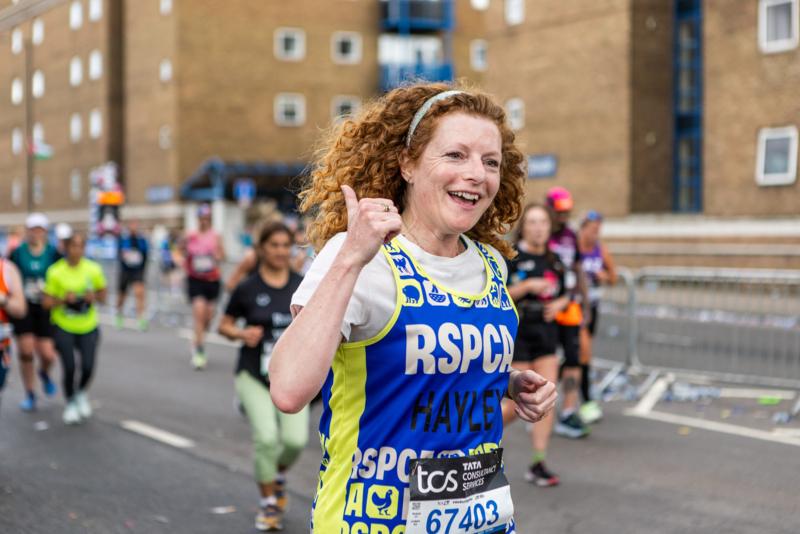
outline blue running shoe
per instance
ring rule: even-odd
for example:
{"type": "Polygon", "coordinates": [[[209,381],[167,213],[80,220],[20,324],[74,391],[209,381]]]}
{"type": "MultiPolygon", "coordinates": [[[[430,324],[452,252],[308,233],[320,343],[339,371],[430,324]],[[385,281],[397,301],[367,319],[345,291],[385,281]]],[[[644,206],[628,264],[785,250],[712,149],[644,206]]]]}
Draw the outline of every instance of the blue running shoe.
{"type": "Polygon", "coordinates": [[[28,392],[24,400],[20,402],[19,407],[24,412],[31,412],[36,411],[36,397],[34,393],[28,392]]]}
{"type": "Polygon", "coordinates": [[[57,387],[53,381],[52,381],[47,373],[43,371],[39,371],[39,376],[42,382],[42,387],[44,392],[47,397],[53,397],[57,392],[57,387]]]}

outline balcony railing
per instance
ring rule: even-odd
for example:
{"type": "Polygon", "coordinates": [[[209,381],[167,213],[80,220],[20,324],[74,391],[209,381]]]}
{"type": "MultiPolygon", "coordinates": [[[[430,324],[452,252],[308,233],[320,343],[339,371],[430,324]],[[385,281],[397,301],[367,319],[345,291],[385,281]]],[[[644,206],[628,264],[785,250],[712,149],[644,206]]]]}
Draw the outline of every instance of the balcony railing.
{"type": "Polygon", "coordinates": [[[381,17],[383,29],[387,31],[396,31],[402,33],[408,33],[414,31],[433,31],[452,30],[454,25],[454,19],[453,0],[440,0],[436,1],[424,0],[387,0],[381,2],[381,17]]]}
{"type": "Polygon", "coordinates": [[[406,82],[418,79],[430,81],[453,81],[453,67],[452,63],[440,63],[438,64],[387,64],[381,65],[381,90],[387,91],[406,82]]]}

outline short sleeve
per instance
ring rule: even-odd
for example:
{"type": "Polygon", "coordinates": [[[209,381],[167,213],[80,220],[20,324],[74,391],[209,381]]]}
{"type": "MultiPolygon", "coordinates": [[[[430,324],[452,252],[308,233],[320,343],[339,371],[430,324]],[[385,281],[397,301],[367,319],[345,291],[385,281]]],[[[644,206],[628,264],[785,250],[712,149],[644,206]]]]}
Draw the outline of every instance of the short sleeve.
{"type": "Polygon", "coordinates": [[[91,277],[92,284],[95,290],[97,291],[105,289],[107,284],[105,276],[100,265],[96,263],[93,266],[93,271],[91,277]]]}
{"type": "Polygon", "coordinates": [[[242,284],[240,283],[233,291],[225,308],[224,314],[234,318],[245,317],[245,312],[243,300],[243,295],[242,284]]]}
{"type": "Polygon", "coordinates": [[[59,299],[62,295],[60,293],[60,286],[56,274],[55,270],[52,265],[46,272],[45,279],[45,285],[43,291],[46,294],[59,299]]]}
{"type": "Polygon", "coordinates": [[[20,247],[16,247],[12,252],[9,257],[9,260],[13,263],[19,268],[21,269],[20,259],[19,256],[20,252],[20,247]]]}

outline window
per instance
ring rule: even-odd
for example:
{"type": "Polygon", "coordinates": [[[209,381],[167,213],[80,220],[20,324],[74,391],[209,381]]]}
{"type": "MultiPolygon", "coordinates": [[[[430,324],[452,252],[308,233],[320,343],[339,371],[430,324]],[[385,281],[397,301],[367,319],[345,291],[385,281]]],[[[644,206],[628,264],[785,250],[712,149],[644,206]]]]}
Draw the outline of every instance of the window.
{"type": "Polygon", "coordinates": [[[290,93],[281,93],[275,96],[274,107],[275,121],[277,125],[286,126],[299,126],[305,123],[305,99],[302,94],[290,93]]]}
{"type": "Polygon", "coordinates": [[[168,59],[164,59],[160,62],[159,69],[159,78],[161,82],[165,83],[169,82],[172,78],[173,73],[171,61],[168,59]]]}
{"type": "Polygon", "coordinates": [[[486,71],[488,66],[487,58],[488,46],[487,40],[477,39],[470,42],[470,61],[472,69],[476,71],[486,71]]]}
{"type": "Polygon", "coordinates": [[[520,98],[512,98],[506,102],[506,109],[509,124],[512,130],[519,130],[523,128],[525,123],[525,110],[524,101],[520,98]]]}
{"type": "Polygon", "coordinates": [[[103,0],[90,0],[88,9],[89,13],[89,20],[93,21],[97,21],[102,18],[103,8],[103,0]]]}
{"type": "Polygon", "coordinates": [[[42,20],[37,18],[32,23],[31,32],[31,40],[34,45],[39,45],[43,42],[45,34],[44,24],[42,20]]]}
{"type": "Polygon", "coordinates": [[[361,35],[356,32],[334,32],[332,39],[332,58],[335,63],[344,64],[355,64],[361,62],[362,52],[362,42],[361,35]]]}
{"type": "Polygon", "coordinates": [[[102,53],[96,49],[91,52],[89,56],[89,78],[92,80],[97,80],[102,77],[103,69],[103,62],[102,53]]]}
{"type": "Polygon", "coordinates": [[[43,73],[41,70],[37,70],[32,74],[31,85],[31,91],[34,98],[40,98],[44,95],[45,91],[45,78],[43,73]]]}
{"type": "Polygon", "coordinates": [[[73,201],[77,201],[81,199],[81,175],[79,170],[73,169],[70,175],[70,196],[73,201]]]}
{"type": "Polygon", "coordinates": [[[305,31],[295,28],[277,28],[274,34],[274,53],[277,58],[288,61],[298,61],[304,58],[305,54],[305,31]]]}
{"type": "Polygon", "coordinates": [[[160,127],[158,134],[158,139],[159,147],[164,150],[169,150],[172,146],[172,140],[171,129],[168,125],[164,125],[160,127]]]}
{"type": "Polygon", "coordinates": [[[38,175],[33,178],[33,200],[35,204],[40,204],[44,201],[43,180],[41,176],[38,175]]]}
{"type": "Polygon", "coordinates": [[[359,97],[346,95],[333,97],[332,104],[331,115],[334,120],[354,115],[360,108],[361,102],[359,97]]]}
{"type": "Polygon", "coordinates": [[[765,53],[776,53],[796,48],[798,44],[798,0],[759,0],[759,21],[758,36],[760,49],[765,53]]]}
{"type": "Polygon", "coordinates": [[[81,140],[82,136],[82,119],[79,113],[73,113],[70,118],[69,133],[70,131],[70,141],[73,143],[77,143],[81,140]]]}
{"type": "Polygon", "coordinates": [[[517,25],[523,23],[525,16],[525,7],[524,0],[505,0],[505,20],[508,25],[517,25]]]}
{"type": "Polygon", "coordinates": [[[76,30],[82,27],[83,21],[83,12],[82,5],[80,0],[74,0],[70,6],[69,19],[69,25],[72,30],[76,30]]]}
{"type": "Polygon", "coordinates": [[[35,143],[40,143],[44,141],[44,136],[45,134],[44,129],[41,123],[38,122],[34,124],[32,131],[32,138],[35,143]]]}
{"type": "Polygon", "coordinates": [[[83,77],[82,61],[79,57],[75,56],[70,62],[69,77],[71,86],[76,87],[82,83],[83,77]]]}
{"type": "Polygon", "coordinates": [[[160,0],[160,13],[163,15],[167,15],[171,13],[172,11],[172,4],[173,4],[172,0],[160,0]]]}
{"type": "Polygon", "coordinates": [[[18,78],[13,78],[11,86],[11,101],[13,105],[19,105],[23,101],[24,95],[24,89],[22,81],[18,78]]]}
{"type": "Polygon", "coordinates": [[[89,136],[93,139],[98,139],[102,134],[103,127],[102,120],[102,115],[100,109],[94,109],[90,112],[89,119],[89,136]]]}
{"type": "Polygon", "coordinates": [[[796,182],[797,166],[798,130],[796,126],[760,129],[758,139],[756,177],[756,183],[761,186],[788,185],[796,182]]]}
{"type": "Polygon", "coordinates": [[[12,54],[17,55],[22,51],[23,47],[23,38],[22,29],[17,28],[12,31],[11,38],[11,48],[12,54]]]}
{"type": "Polygon", "coordinates": [[[484,10],[488,9],[490,1],[491,0],[471,0],[471,4],[474,9],[479,10],[484,10]]]}
{"type": "Polygon", "coordinates": [[[23,134],[21,129],[17,127],[12,130],[11,142],[11,146],[12,154],[17,155],[21,153],[23,148],[23,134]]]}
{"type": "Polygon", "coordinates": [[[12,182],[11,191],[11,201],[14,206],[19,206],[22,202],[22,180],[19,178],[14,178],[12,182]]]}

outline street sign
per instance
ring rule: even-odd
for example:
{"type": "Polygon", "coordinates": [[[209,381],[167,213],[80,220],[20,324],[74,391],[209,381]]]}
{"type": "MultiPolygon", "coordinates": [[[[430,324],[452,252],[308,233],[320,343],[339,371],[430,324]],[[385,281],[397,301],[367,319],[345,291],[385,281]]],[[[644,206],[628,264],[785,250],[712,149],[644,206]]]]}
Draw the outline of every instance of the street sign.
{"type": "Polygon", "coordinates": [[[528,157],[527,166],[528,178],[542,178],[555,176],[557,172],[558,163],[556,155],[552,154],[539,154],[537,155],[529,155],[528,157]]]}
{"type": "Polygon", "coordinates": [[[233,195],[240,206],[245,207],[249,206],[252,202],[255,196],[256,190],[256,186],[254,180],[250,178],[240,178],[235,181],[233,191],[233,195]]]}

